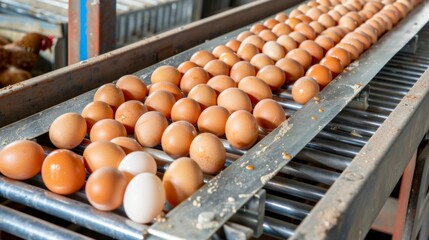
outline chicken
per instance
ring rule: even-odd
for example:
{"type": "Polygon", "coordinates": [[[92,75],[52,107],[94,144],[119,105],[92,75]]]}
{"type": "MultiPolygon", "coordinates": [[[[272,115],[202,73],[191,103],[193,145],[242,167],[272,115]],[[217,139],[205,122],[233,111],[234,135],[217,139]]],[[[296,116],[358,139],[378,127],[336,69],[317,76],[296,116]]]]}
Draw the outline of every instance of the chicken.
{"type": "Polygon", "coordinates": [[[27,71],[18,68],[14,66],[8,66],[7,68],[0,71],[0,88],[26,80],[32,77],[30,73],[27,71]]]}

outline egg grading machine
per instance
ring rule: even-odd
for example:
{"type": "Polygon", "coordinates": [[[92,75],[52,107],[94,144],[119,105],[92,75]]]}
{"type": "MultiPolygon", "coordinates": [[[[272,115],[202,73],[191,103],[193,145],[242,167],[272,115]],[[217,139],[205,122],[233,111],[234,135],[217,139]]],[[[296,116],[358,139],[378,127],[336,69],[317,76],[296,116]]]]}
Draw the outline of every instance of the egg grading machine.
{"type": "MultiPolygon", "coordinates": [[[[290,100],[290,88],[277,92],[275,99],[283,105],[287,114],[293,115],[285,123],[247,152],[234,150],[225,143],[228,153],[228,168],[209,182],[198,192],[151,227],[135,224],[123,217],[121,210],[111,213],[96,211],[87,204],[83,191],[68,197],[55,195],[41,188],[40,176],[25,183],[0,177],[0,195],[9,202],[16,202],[61,218],[73,223],[72,229],[80,226],[111,237],[121,239],[155,239],[162,237],[169,239],[204,239],[218,236],[220,227],[231,239],[253,235],[257,237],[268,235],[281,238],[304,239],[358,239],[363,238],[398,180],[428,129],[428,71],[429,62],[427,45],[428,33],[427,28],[419,31],[428,21],[428,5],[419,5],[409,16],[383,37],[325,89],[321,93],[318,100],[301,107],[290,100]],[[368,109],[358,109],[345,106],[369,83],[368,109]],[[419,32],[419,43],[415,53],[404,51],[396,53],[419,32]],[[245,165],[254,165],[253,171],[246,170],[245,165]]],[[[65,112],[74,111],[79,112],[92,98],[94,91],[87,93],[4,127],[0,131],[2,146],[16,139],[35,138],[42,144],[48,145],[45,134],[53,118],[65,112]]],[[[46,237],[47,235],[66,238],[78,238],[82,236],[67,229],[19,212],[4,204],[1,212],[0,229],[25,237],[46,237]],[[31,223],[34,227],[18,224],[24,221],[31,223]]],[[[416,237],[424,223],[428,202],[426,195],[428,172],[426,161],[429,149],[425,148],[419,155],[413,184],[406,224],[402,236],[407,239],[416,237]]],[[[146,81],[155,67],[164,64],[178,65],[198,49],[210,49],[229,40],[247,28],[242,28],[136,73],[146,81]]],[[[160,162],[160,173],[164,170],[171,159],[158,149],[148,149],[160,162]]],[[[425,239],[428,230],[423,227],[419,237],[425,239]]],[[[84,144],[75,150],[81,153],[84,144]]]]}

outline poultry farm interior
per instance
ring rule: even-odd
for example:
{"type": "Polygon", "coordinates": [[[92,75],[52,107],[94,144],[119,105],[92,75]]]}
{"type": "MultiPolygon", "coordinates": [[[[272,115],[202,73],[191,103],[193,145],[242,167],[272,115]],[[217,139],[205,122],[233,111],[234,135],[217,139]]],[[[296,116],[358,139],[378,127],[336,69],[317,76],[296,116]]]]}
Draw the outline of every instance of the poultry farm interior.
{"type": "MultiPolygon", "coordinates": [[[[47,238],[49,232],[58,238],[85,238],[141,239],[379,239],[376,231],[386,233],[383,238],[424,239],[427,234],[427,152],[425,132],[427,131],[427,27],[428,16],[425,2],[306,1],[256,23],[245,26],[133,73],[139,78],[138,86],[127,87],[125,82],[135,82],[136,78],[121,72],[119,81],[116,77],[106,82],[114,81],[46,109],[36,109],[36,114],[13,121],[0,129],[2,153],[6,155],[15,145],[7,145],[17,140],[32,140],[41,145],[44,166],[56,160],[53,157],[64,154],[63,158],[83,158],[85,165],[75,160],[82,170],[72,173],[83,180],[70,191],[54,188],[61,181],[49,183],[49,167],[40,166],[42,173],[19,182],[4,169],[0,182],[0,195],[3,199],[0,226],[3,236],[47,238]],[[124,174],[115,169],[104,170],[91,160],[90,151],[97,144],[124,146],[118,143],[101,143],[108,134],[127,139],[156,163],[149,174],[124,174]],[[175,181],[174,170],[182,164],[196,170],[197,182],[192,191],[178,201],[184,201],[179,206],[171,193],[167,192],[166,181],[175,181]],[[205,92],[199,95],[194,88],[199,87],[215,93],[218,109],[226,109],[223,133],[203,128],[199,118],[212,107],[201,101],[211,93],[205,92]],[[118,199],[114,206],[107,209],[97,204],[89,189],[96,179],[111,174],[119,179],[109,183],[109,188],[121,187],[119,199],[117,192],[111,198],[118,199]],[[97,135],[96,131],[101,124],[87,122],[91,113],[85,113],[87,106],[98,104],[107,110],[109,117],[117,120],[99,120],[112,128],[97,135]],[[219,164],[199,158],[203,136],[224,151],[219,164]],[[280,122],[268,127],[255,116],[258,104],[269,102],[276,110],[266,110],[264,115],[280,110],[280,122]],[[324,31],[324,24],[308,24],[305,21],[316,22],[325,10],[346,11],[331,28],[339,31],[324,31]],[[376,11],[394,12],[387,7],[392,5],[409,7],[393,16],[356,15],[357,9],[352,3],[360,6],[360,11],[379,5],[376,11]],[[147,213],[132,203],[132,192],[138,193],[144,184],[152,184],[147,191],[133,196],[153,210],[147,218],[147,213]],[[263,73],[264,67],[271,73],[279,69],[286,76],[277,87],[263,73]],[[156,116],[154,127],[138,130],[140,118],[150,115],[156,116]],[[233,87],[216,86],[216,75],[230,75],[227,79],[233,87]],[[129,96],[132,91],[140,89],[144,80],[143,95],[137,98],[129,96]],[[123,99],[115,103],[103,93],[112,92],[123,99]],[[121,115],[121,105],[127,103],[136,108],[121,115]],[[238,63],[254,73],[241,73],[233,67],[238,63]],[[161,132],[162,137],[148,131],[165,123],[161,132]],[[289,49],[280,39],[292,39],[296,46],[289,49]],[[234,91],[243,95],[222,99],[225,93],[234,91]],[[287,60],[299,66],[289,69],[281,63],[287,60]],[[263,57],[266,63],[252,63],[253,56],[263,57]],[[137,118],[128,126],[127,117],[139,112],[137,118]],[[67,134],[80,137],[69,146],[67,134]],[[335,70],[328,62],[329,59],[345,69],[335,70]],[[146,194],[158,196],[157,200],[145,202],[146,194]],[[225,53],[236,56],[235,62],[229,63],[225,53]],[[233,47],[237,42],[253,53],[244,53],[243,48],[233,47]],[[303,90],[298,83],[311,86],[314,91],[303,90]],[[172,136],[173,126],[179,131],[179,137],[172,136]],[[280,24],[276,30],[290,32],[275,34],[274,25],[280,24]],[[333,49],[347,55],[347,58],[334,54],[333,49]],[[328,80],[315,73],[318,67],[328,80]],[[224,67],[221,70],[210,68],[210,64],[224,67]],[[201,76],[186,78],[193,71],[201,76]],[[171,99],[157,106],[159,99],[171,99]],[[381,27],[372,33],[369,26],[381,27]],[[328,36],[328,48],[322,42],[328,36]],[[356,35],[368,36],[358,41],[356,35]],[[197,118],[190,113],[197,108],[197,118]],[[309,45],[320,52],[307,50],[309,45]],[[177,150],[182,144],[189,144],[183,149],[177,150]],[[323,30],[316,31],[317,26],[322,25],[323,30]],[[228,130],[228,125],[240,130],[228,130]],[[352,16],[359,16],[360,24],[352,16]],[[278,30],[286,25],[289,30],[278,30]],[[245,116],[234,124],[234,119],[245,116]],[[171,139],[173,148],[166,144],[171,139]],[[267,45],[284,51],[275,51],[267,45]]],[[[52,75],[59,79],[78,74],[77,69],[88,74],[101,66],[101,59],[110,53],[73,65],[52,75]]],[[[43,77],[17,88],[14,84],[3,97],[6,103],[15,91],[27,92],[49,78],[43,77]]],[[[109,60],[113,64],[121,54],[132,55],[132,48],[112,52],[109,60]]],[[[53,45],[49,36],[36,47],[45,50],[53,45]]],[[[19,50],[25,40],[1,48],[19,50]]],[[[24,54],[0,50],[0,54],[23,56],[24,54]]],[[[8,67],[19,60],[8,58],[3,65],[8,67]]],[[[64,92],[76,87],[73,83],[62,87],[64,92]]],[[[130,155],[123,152],[116,167],[130,155]]],[[[180,171],[177,176],[185,175],[184,178],[193,178],[193,173],[185,174],[180,171]]],[[[222,150],[217,150],[208,155],[215,158],[222,150]]],[[[235,10],[246,12],[246,4],[235,10]]],[[[257,8],[258,0],[248,5],[257,8]]],[[[275,6],[271,1],[259,1],[275,6]]],[[[222,17],[227,19],[228,11],[222,17]]]]}

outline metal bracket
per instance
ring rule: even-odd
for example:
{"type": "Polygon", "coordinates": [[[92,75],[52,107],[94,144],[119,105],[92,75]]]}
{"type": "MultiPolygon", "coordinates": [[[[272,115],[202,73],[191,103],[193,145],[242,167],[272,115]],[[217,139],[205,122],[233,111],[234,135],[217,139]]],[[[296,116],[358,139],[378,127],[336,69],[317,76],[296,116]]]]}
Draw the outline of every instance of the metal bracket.
{"type": "Polygon", "coordinates": [[[353,99],[347,106],[347,107],[357,109],[366,111],[368,109],[369,105],[368,100],[370,92],[370,85],[367,85],[357,96],[353,98],[353,99]]]}
{"type": "Polygon", "coordinates": [[[415,54],[417,50],[417,48],[419,41],[419,35],[415,35],[402,49],[401,51],[407,53],[415,54]]]}

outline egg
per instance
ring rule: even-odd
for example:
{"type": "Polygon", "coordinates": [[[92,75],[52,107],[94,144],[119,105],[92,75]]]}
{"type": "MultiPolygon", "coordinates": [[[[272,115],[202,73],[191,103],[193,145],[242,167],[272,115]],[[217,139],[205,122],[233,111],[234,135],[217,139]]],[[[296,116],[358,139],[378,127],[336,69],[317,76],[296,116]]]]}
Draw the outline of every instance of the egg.
{"type": "Polygon", "coordinates": [[[212,133],[219,137],[223,136],[225,133],[225,128],[226,122],[230,114],[228,110],[225,108],[221,106],[211,106],[202,111],[202,112],[199,117],[197,124],[198,125],[198,129],[202,132],[207,132],[212,133]]]}
{"type": "Polygon", "coordinates": [[[337,58],[329,56],[325,56],[320,62],[320,64],[325,66],[331,71],[332,75],[333,79],[334,78],[343,71],[344,67],[342,66],[341,61],[337,58]]]}
{"type": "Polygon", "coordinates": [[[361,42],[356,39],[348,37],[347,38],[343,38],[340,43],[344,43],[349,44],[356,48],[357,51],[359,55],[365,50],[364,46],[361,42]]]}
{"type": "Polygon", "coordinates": [[[174,158],[183,157],[189,155],[189,148],[192,141],[197,135],[197,132],[195,128],[191,123],[184,121],[178,121],[170,124],[165,130],[162,136],[161,142],[163,150],[169,155],[174,158]]]}
{"type": "Polygon", "coordinates": [[[330,49],[335,46],[335,42],[329,37],[324,35],[320,35],[314,40],[316,44],[317,44],[326,52],[330,49]]]}
{"type": "Polygon", "coordinates": [[[228,41],[225,45],[233,51],[233,52],[237,52],[241,44],[241,41],[235,39],[231,39],[233,40],[228,41]]]}
{"type": "Polygon", "coordinates": [[[330,69],[325,66],[320,64],[316,64],[312,66],[311,66],[306,73],[307,78],[308,77],[312,77],[318,83],[320,88],[322,89],[332,81],[332,75],[330,69]]]}
{"type": "Polygon", "coordinates": [[[85,119],[80,115],[76,113],[70,113],[66,113],[61,115],[54,120],[51,125],[49,129],[49,137],[53,145],[59,148],[70,149],[74,148],[80,144],[84,138],[87,132],[87,127],[85,119]]]}
{"type": "Polygon", "coordinates": [[[269,18],[265,20],[263,24],[265,26],[270,29],[272,29],[275,25],[279,23],[279,21],[273,18],[269,18]]]}
{"type": "MultiPolygon", "coordinates": [[[[301,23],[307,23],[307,24],[311,22],[312,21],[314,20],[309,17],[303,14],[300,15],[296,16],[295,18],[299,19],[303,22],[301,23]]],[[[295,28],[296,30],[296,25],[295,28]]]]}
{"type": "Polygon", "coordinates": [[[351,32],[351,30],[345,27],[339,26],[335,26],[337,27],[333,27],[329,28],[329,31],[332,31],[336,33],[340,38],[340,41],[347,33],[351,32]]]}
{"type": "Polygon", "coordinates": [[[251,32],[257,35],[258,34],[263,30],[268,29],[267,27],[260,23],[256,23],[258,24],[254,24],[250,29],[250,33],[251,32]]]}
{"type": "Polygon", "coordinates": [[[98,121],[104,119],[113,119],[114,117],[114,113],[112,109],[107,103],[100,101],[95,101],[86,105],[82,111],[81,116],[85,119],[87,127],[87,132],[89,132],[94,124],[98,121]]]}
{"type": "Polygon", "coordinates": [[[290,32],[289,36],[296,41],[298,45],[302,42],[306,40],[307,38],[306,36],[299,32],[295,31],[291,33],[290,32]]]}
{"type": "MultiPolygon", "coordinates": [[[[217,101],[217,94],[215,90],[207,84],[200,84],[192,88],[188,95],[189,98],[193,99],[197,102],[198,102],[201,108],[201,110],[203,110],[210,106],[216,105],[217,101]]],[[[218,75],[221,76],[226,76],[224,75],[218,75]]]]}
{"type": "Polygon", "coordinates": [[[28,140],[17,140],[5,146],[0,152],[0,172],[5,176],[12,179],[21,180],[26,180],[32,178],[40,172],[45,157],[43,148],[35,142],[28,140]]]}
{"type": "Polygon", "coordinates": [[[216,58],[213,54],[205,50],[201,50],[196,52],[191,56],[190,61],[191,61],[197,64],[198,66],[203,67],[210,61],[213,60],[217,59],[216,58]]]}
{"type": "Polygon", "coordinates": [[[388,17],[392,23],[393,26],[397,24],[399,22],[400,18],[399,14],[397,10],[389,9],[384,8],[380,13],[381,13],[388,17]]]}
{"type": "Polygon", "coordinates": [[[386,30],[389,31],[393,28],[393,24],[390,18],[386,15],[380,12],[376,14],[375,14],[372,19],[376,20],[380,22],[384,25],[386,30]]]}
{"type": "Polygon", "coordinates": [[[326,13],[325,13],[321,15],[320,15],[317,21],[319,22],[326,28],[332,27],[337,25],[337,23],[332,16],[326,13]]]}
{"type": "Polygon", "coordinates": [[[348,12],[350,11],[344,6],[342,5],[337,5],[332,9],[337,11],[342,15],[344,15],[348,12]]]}
{"type": "Polygon", "coordinates": [[[376,43],[378,39],[378,35],[377,30],[372,27],[371,25],[367,24],[363,24],[363,25],[356,29],[355,32],[360,33],[362,33],[368,35],[371,40],[371,43],[374,44],[376,43]]]}
{"type": "Polygon", "coordinates": [[[252,65],[258,70],[264,67],[265,66],[269,65],[273,65],[276,63],[270,57],[263,53],[259,53],[252,57],[251,61],[250,59],[250,64],[252,65]]]}
{"type": "Polygon", "coordinates": [[[313,28],[317,35],[318,35],[326,29],[320,22],[316,21],[313,21],[308,24],[313,28]]]}
{"type": "Polygon", "coordinates": [[[269,86],[272,90],[276,90],[280,88],[284,84],[286,80],[286,76],[283,70],[282,70],[278,67],[274,65],[267,65],[259,70],[256,77],[262,80],[269,85],[269,86]]]}
{"type": "Polygon", "coordinates": [[[375,19],[370,19],[364,23],[371,25],[369,26],[371,26],[375,29],[376,29],[378,37],[379,36],[381,36],[386,30],[384,25],[380,22],[375,19]]]}
{"type": "Polygon", "coordinates": [[[259,53],[259,49],[254,45],[249,43],[242,43],[240,46],[240,47],[237,52],[237,55],[242,59],[248,61],[255,55],[259,53]]]}
{"type": "Polygon", "coordinates": [[[319,17],[323,14],[322,10],[321,10],[317,8],[312,8],[308,10],[305,14],[311,18],[313,20],[318,20],[319,17]]]}
{"type": "Polygon", "coordinates": [[[350,53],[347,51],[343,49],[338,47],[333,47],[335,48],[331,48],[326,54],[326,56],[331,56],[337,58],[341,61],[341,63],[344,68],[348,66],[350,64],[351,60],[350,53]]]}
{"type": "Polygon", "coordinates": [[[230,48],[224,45],[220,45],[216,46],[212,51],[212,54],[217,58],[219,58],[220,55],[225,52],[230,52],[234,51],[230,48]]]}
{"type": "Polygon", "coordinates": [[[291,50],[287,53],[286,57],[294,60],[300,63],[304,68],[304,69],[308,69],[312,62],[312,55],[307,51],[303,49],[299,48],[291,50]]]}
{"type": "Polygon", "coordinates": [[[92,206],[99,210],[105,211],[109,211],[113,210],[117,208],[122,204],[125,191],[127,185],[127,181],[125,175],[120,171],[114,168],[110,167],[104,167],[97,170],[90,175],[86,183],[85,190],[86,195],[88,200],[92,206]]]}
{"type": "Polygon", "coordinates": [[[163,177],[162,181],[166,195],[167,202],[173,207],[179,205],[180,203],[188,198],[195,192],[204,184],[203,180],[204,180],[203,172],[196,162],[187,157],[182,157],[172,162],[167,169],[163,177]]]}
{"type": "Polygon", "coordinates": [[[230,88],[237,87],[237,83],[230,77],[225,75],[219,75],[210,79],[207,83],[207,85],[214,89],[217,95],[218,95],[223,91],[226,89],[230,88]]]}
{"type": "Polygon", "coordinates": [[[135,127],[135,136],[137,140],[142,146],[147,147],[153,147],[159,145],[161,142],[161,138],[164,131],[168,127],[168,122],[165,116],[161,113],[157,111],[152,111],[143,114],[137,121],[135,127]]]}
{"type": "Polygon", "coordinates": [[[149,95],[159,90],[165,90],[171,93],[176,101],[183,97],[183,93],[179,88],[179,87],[169,82],[157,82],[159,83],[152,84],[149,89],[149,95]]]}
{"type": "Polygon", "coordinates": [[[204,66],[204,70],[208,72],[210,76],[225,75],[229,75],[229,69],[228,65],[224,62],[216,59],[209,62],[204,66]]]}
{"type": "Polygon", "coordinates": [[[89,134],[91,142],[94,142],[100,140],[106,140],[110,141],[112,139],[116,137],[123,136],[127,136],[127,131],[123,124],[120,122],[116,120],[112,119],[103,119],[94,124],[89,134]]]}
{"type": "Polygon", "coordinates": [[[280,22],[284,22],[288,19],[288,15],[286,13],[282,12],[281,12],[277,14],[276,13],[275,19],[280,22]]]}
{"type": "Polygon", "coordinates": [[[352,18],[356,21],[358,26],[362,24],[364,21],[358,13],[359,12],[353,11],[349,12],[344,16],[348,16],[352,18]]]}
{"type": "Polygon", "coordinates": [[[332,9],[327,13],[337,22],[338,22],[343,15],[337,11],[332,9]]]}
{"type": "Polygon", "coordinates": [[[332,28],[329,28],[327,29],[321,33],[322,37],[323,35],[328,37],[332,39],[335,44],[339,42],[341,40],[341,36],[335,31],[334,32],[332,28]]]}
{"type": "Polygon", "coordinates": [[[302,4],[298,6],[297,9],[301,11],[301,12],[305,14],[310,8],[311,10],[311,7],[305,4],[302,4]]]}
{"type": "Polygon", "coordinates": [[[262,38],[257,35],[251,35],[249,36],[243,40],[241,44],[239,50],[242,46],[243,48],[243,44],[251,44],[255,46],[259,49],[263,49],[262,48],[265,42],[262,38]]]}
{"type": "Polygon", "coordinates": [[[113,144],[114,143],[122,148],[126,154],[136,151],[142,151],[143,149],[141,145],[134,139],[129,137],[125,137],[121,136],[122,137],[117,137],[110,140],[113,144]]]}
{"type": "Polygon", "coordinates": [[[250,112],[252,111],[252,106],[251,101],[248,95],[242,90],[238,88],[228,88],[219,94],[217,101],[218,106],[220,106],[225,107],[230,113],[234,112],[238,110],[244,110],[250,112]]]}
{"type": "Polygon", "coordinates": [[[193,99],[189,98],[186,97],[179,100],[173,105],[171,112],[171,117],[172,121],[182,121],[180,120],[186,121],[192,124],[192,125],[196,125],[199,116],[201,112],[201,108],[198,102],[193,99]]]}
{"type": "Polygon", "coordinates": [[[320,5],[316,7],[321,10],[323,13],[327,13],[330,9],[328,6],[324,5],[320,5]]]}
{"type": "Polygon", "coordinates": [[[367,35],[365,35],[355,32],[350,32],[352,33],[348,33],[344,38],[350,38],[355,39],[359,41],[364,45],[364,49],[368,49],[371,45],[371,41],[367,35]]]}
{"type": "Polygon", "coordinates": [[[277,35],[277,37],[280,37],[282,35],[286,35],[292,32],[293,30],[290,26],[282,22],[280,23],[278,23],[272,30],[273,33],[277,35]]]}
{"type": "Polygon", "coordinates": [[[339,26],[342,26],[347,28],[351,30],[352,30],[356,29],[359,25],[357,21],[349,16],[346,15],[341,17],[338,23],[339,26]]]}
{"type": "MultiPolygon", "coordinates": [[[[177,68],[178,71],[182,74],[186,73],[188,70],[194,67],[198,67],[199,66],[195,63],[190,61],[184,61],[186,62],[182,62],[177,68]]],[[[179,85],[175,84],[173,85],[177,86],[179,85]]],[[[157,82],[160,83],[162,82],[157,82]]],[[[153,83],[152,86],[154,85],[153,83]]]]}
{"type": "Polygon", "coordinates": [[[116,85],[112,83],[107,83],[109,84],[105,84],[99,88],[97,90],[94,95],[93,100],[94,101],[100,101],[104,102],[108,104],[112,107],[113,110],[117,110],[115,109],[126,100],[123,93],[121,89],[116,85]]]}
{"type": "Polygon", "coordinates": [[[199,84],[203,84],[207,83],[210,77],[207,71],[206,72],[203,68],[197,67],[196,67],[187,71],[183,76],[180,85],[181,90],[183,91],[186,96],[190,90],[195,86],[199,84]]]}
{"type": "Polygon", "coordinates": [[[289,18],[294,18],[299,15],[303,14],[303,12],[301,10],[297,9],[293,9],[289,14],[289,18]]]}
{"type": "Polygon", "coordinates": [[[278,43],[284,47],[287,52],[288,52],[298,47],[298,43],[291,37],[287,35],[282,35],[277,39],[277,43],[278,43]]]}
{"type": "Polygon", "coordinates": [[[262,52],[275,61],[277,61],[285,56],[286,52],[284,48],[278,43],[275,41],[270,41],[266,43],[265,44],[263,47],[262,52]]]}
{"type": "Polygon", "coordinates": [[[136,76],[132,75],[125,75],[118,79],[117,83],[116,84],[122,91],[126,100],[136,100],[143,101],[146,96],[147,92],[147,87],[145,83],[136,76]]]}
{"type": "Polygon", "coordinates": [[[401,18],[405,18],[408,15],[409,9],[403,2],[395,2],[391,5],[397,9],[401,16],[401,18]]]}
{"type": "Polygon", "coordinates": [[[312,64],[318,63],[323,57],[324,55],[323,48],[318,45],[315,41],[311,40],[306,40],[300,44],[299,47],[300,49],[304,49],[305,50],[311,55],[312,59],[312,64]]]}
{"type": "Polygon", "coordinates": [[[240,41],[241,42],[246,38],[249,36],[254,35],[256,34],[250,31],[244,31],[242,32],[237,36],[236,40],[240,41]]]}
{"type": "Polygon", "coordinates": [[[204,173],[211,174],[216,174],[220,172],[224,167],[226,159],[226,151],[223,144],[217,136],[211,133],[202,133],[195,137],[190,146],[189,152],[190,154],[190,158],[196,162],[204,173]]]}
{"type": "Polygon", "coordinates": [[[225,52],[219,57],[219,61],[220,60],[226,63],[230,68],[235,64],[240,61],[241,61],[240,57],[236,54],[231,52],[225,52]]]}
{"type": "Polygon", "coordinates": [[[152,220],[162,212],[165,202],[165,192],[161,180],[155,175],[151,173],[141,173],[133,178],[129,183],[125,191],[123,202],[124,209],[127,216],[133,221],[137,223],[143,224],[151,222],[152,220]]]}
{"type": "Polygon", "coordinates": [[[233,65],[230,71],[230,77],[237,83],[239,83],[244,77],[251,76],[255,76],[256,74],[256,69],[248,62],[244,61],[240,61],[233,65]]]}
{"type": "Polygon", "coordinates": [[[258,127],[257,122],[254,116],[250,112],[242,110],[239,110],[232,113],[228,119],[226,123],[225,132],[226,137],[231,146],[238,149],[244,149],[242,150],[248,149],[254,145],[258,138],[258,127]]]}
{"type": "Polygon", "coordinates": [[[257,35],[260,37],[265,41],[267,42],[268,41],[277,41],[275,40],[279,37],[277,35],[270,30],[266,29],[268,30],[264,30],[262,31],[257,35]]]}
{"type": "Polygon", "coordinates": [[[305,70],[301,63],[300,63],[293,59],[289,58],[283,58],[278,61],[275,65],[284,71],[286,78],[286,82],[290,83],[295,81],[299,78],[303,76],[305,74],[305,70]]]}
{"type": "Polygon", "coordinates": [[[353,45],[345,43],[339,43],[334,47],[338,47],[343,49],[349,52],[351,59],[351,61],[353,61],[359,58],[359,52],[353,45]]]}
{"type": "Polygon", "coordinates": [[[155,69],[151,75],[151,83],[153,84],[159,82],[165,81],[170,82],[176,85],[180,85],[180,80],[182,75],[175,67],[167,65],[165,65],[159,67],[155,69]]]}
{"type": "Polygon", "coordinates": [[[169,91],[163,90],[159,90],[150,94],[147,98],[145,102],[145,104],[147,107],[149,111],[158,111],[162,113],[166,118],[170,118],[171,110],[171,109],[175,102],[175,99],[173,95],[169,91]]]}
{"type": "Polygon", "coordinates": [[[43,182],[48,189],[53,192],[58,194],[67,195],[74,193],[81,189],[85,182],[86,175],[84,165],[82,160],[80,156],[67,149],[59,149],[51,152],[45,159],[42,165],[41,173],[43,182]]]}
{"type": "Polygon", "coordinates": [[[299,104],[305,104],[319,93],[319,84],[311,77],[302,77],[295,82],[292,88],[292,96],[294,101],[299,104]]]}
{"type": "Polygon", "coordinates": [[[374,13],[369,11],[363,10],[359,12],[358,13],[363,21],[367,21],[368,19],[373,18],[371,17],[375,14],[374,13]]]}
{"type": "Polygon", "coordinates": [[[254,108],[253,112],[253,116],[254,116],[259,126],[267,132],[271,132],[273,130],[286,120],[286,116],[284,110],[281,105],[277,102],[271,99],[264,99],[257,103],[254,108]]]}
{"type": "Polygon", "coordinates": [[[133,133],[135,124],[140,116],[146,112],[148,111],[147,107],[141,102],[137,100],[131,100],[125,102],[119,106],[115,113],[115,120],[123,124],[123,125],[127,131],[127,133],[133,133]]]}
{"type": "Polygon", "coordinates": [[[272,97],[272,92],[270,87],[267,83],[260,79],[254,76],[249,76],[244,78],[239,82],[238,87],[240,89],[246,93],[247,93],[252,103],[256,103],[263,99],[271,99],[272,97]]]}
{"type": "Polygon", "coordinates": [[[147,172],[151,173],[156,174],[157,170],[157,165],[155,159],[149,154],[143,151],[137,151],[130,153],[125,156],[120,163],[118,167],[118,170],[133,175],[131,176],[135,176],[141,173],[147,172]]]}
{"type": "Polygon", "coordinates": [[[291,17],[289,18],[284,22],[288,25],[293,29],[295,29],[295,27],[297,24],[302,22],[303,21],[299,19],[294,17],[291,17]]]}
{"type": "Polygon", "coordinates": [[[126,155],[126,154],[122,148],[112,142],[104,140],[100,140],[95,142],[90,143],[85,149],[83,153],[83,157],[85,162],[85,167],[90,173],[102,167],[108,166],[112,167],[117,168],[122,160],[126,155]]]}

